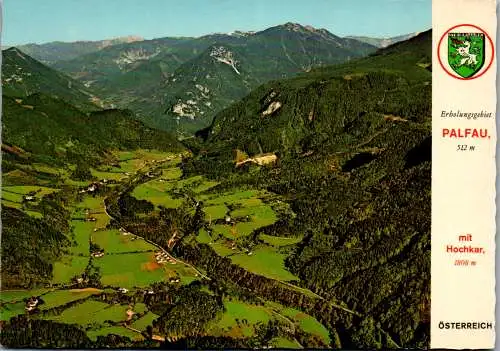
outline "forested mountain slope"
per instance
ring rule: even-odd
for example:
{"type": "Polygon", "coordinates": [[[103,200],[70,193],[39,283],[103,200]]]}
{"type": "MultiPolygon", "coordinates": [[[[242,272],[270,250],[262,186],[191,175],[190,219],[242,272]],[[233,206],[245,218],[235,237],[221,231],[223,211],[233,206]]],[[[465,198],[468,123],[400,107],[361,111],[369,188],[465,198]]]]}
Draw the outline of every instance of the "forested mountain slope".
{"type": "Polygon", "coordinates": [[[64,100],[82,109],[89,110],[95,110],[99,109],[100,100],[92,92],[87,89],[79,82],[43,64],[14,47],[2,51],[2,94],[14,97],[21,97],[42,92],[64,100]]]}
{"type": "Polygon", "coordinates": [[[409,40],[386,48],[369,57],[342,65],[318,69],[293,79],[273,82],[259,87],[241,101],[219,113],[210,127],[198,135],[206,141],[190,140],[191,146],[198,154],[196,159],[184,165],[186,172],[202,172],[214,178],[225,178],[230,184],[252,184],[287,197],[297,217],[263,229],[266,234],[293,237],[300,233],[306,236],[286,262],[291,270],[301,278],[302,284],[329,300],[341,300],[362,316],[340,332],[344,347],[362,348],[391,347],[387,335],[401,347],[420,347],[428,343],[430,285],[431,71],[431,32],[427,31],[409,40]],[[258,166],[258,161],[270,161],[267,166],[258,166]],[[387,334],[377,332],[377,326],[381,327],[387,334]]]}

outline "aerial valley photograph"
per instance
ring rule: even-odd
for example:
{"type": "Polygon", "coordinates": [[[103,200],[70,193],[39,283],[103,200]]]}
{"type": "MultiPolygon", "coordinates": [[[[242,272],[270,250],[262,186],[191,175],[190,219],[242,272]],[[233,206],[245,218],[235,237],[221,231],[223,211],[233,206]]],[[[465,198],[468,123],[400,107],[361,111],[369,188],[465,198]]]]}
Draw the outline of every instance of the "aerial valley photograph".
{"type": "Polygon", "coordinates": [[[4,0],[3,4],[1,81],[2,99],[0,344],[5,348],[92,349],[116,348],[139,349],[428,349],[430,337],[431,77],[431,1],[390,0],[312,1],[238,0],[4,0]]]}

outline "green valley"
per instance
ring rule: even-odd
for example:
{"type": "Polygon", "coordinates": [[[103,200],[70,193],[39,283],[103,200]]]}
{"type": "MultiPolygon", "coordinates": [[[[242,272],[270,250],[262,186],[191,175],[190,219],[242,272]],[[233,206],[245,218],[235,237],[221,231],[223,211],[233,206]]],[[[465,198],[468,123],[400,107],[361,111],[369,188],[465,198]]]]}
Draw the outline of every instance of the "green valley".
{"type": "Polygon", "coordinates": [[[429,346],[430,312],[431,36],[430,30],[379,50],[355,39],[338,37],[326,30],[290,23],[251,33],[213,34],[196,38],[187,37],[32,47],[52,69],[14,48],[4,50],[2,117],[2,263],[0,299],[1,344],[11,348],[258,349],[270,348],[311,349],[425,349],[429,346]]]}

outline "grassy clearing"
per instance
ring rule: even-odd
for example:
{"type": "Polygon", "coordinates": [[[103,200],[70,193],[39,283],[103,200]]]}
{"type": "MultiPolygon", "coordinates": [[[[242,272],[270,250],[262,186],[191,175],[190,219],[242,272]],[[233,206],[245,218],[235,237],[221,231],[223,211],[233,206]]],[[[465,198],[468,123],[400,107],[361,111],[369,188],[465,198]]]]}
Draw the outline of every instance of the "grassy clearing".
{"type": "MultiPolygon", "coordinates": [[[[58,191],[59,189],[50,188],[46,187],[29,185],[25,186],[19,185],[13,186],[6,186],[2,187],[2,199],[10,202],[5,204],[7,205],[11,203],[23,204],[23,196],[29,193],[34,192],[37,199],[38,200],[44,196],[51,193],[58,191]]],[[[14,205],[9,207],[15,207],[14,205]]]]}
{"type": "Polygon", "coordinates": [[[258,197],[260,191],[254,190],[241,190],[236,192],[221,194],[215,194],[200,196],[200,199],[203,199],[206,205],[211,205],[232,204],[238,202],[242,200],[247,199],[258,197]]]}
{"type": "Polygon", "coordinates": [[[303,347],[295,341],[290,340],[283,337],[276,337],[271,340],[271,344],[273,348],[284,349],[302,349],[303,347]]]}
{"type": "Polygon", "coordinates": [[[38,296],[48,292],[49,290],[50,289],[40,288],[42,289],[26,290],[6,290],[0,291],[0,299],[2,303],[8,302],[10,303],[23,301],[23,299],[26,299],[32,296],[38,296]]]}
{"type": "Polygon", "coordinates": [[[85,196],[83,200],[76,205],[77,208],[86,208],[92,210],[100,210],[104,208],[104,203],[103,205],[104,198],[102,197],[85,196]]]}
{"type": "Polygon", "coordinates": [[[122,172],[126,172],[131,173],[138,171],[138,170],[146,165],[146,161],[141,159],[133,159],[129,160],[120,162],[120,168],[119,168],[122,172]]]}
{"type": "Polygon", "coordinates": [[[215,242],[211,244],[210,245],[219,256],[225,257],[231,255],[235,253],[229,246],[224,243],[220,242],[215,242]]]}
{"type": "Polygon", "coordinates": [[[142,184],[138,186],[133,190],[132,195],[139,200],[146,200],[152,203],[156,206],[162,206],[168,208],[177,208],[181,206],[183,199],[181,198],[174,198],[169,194],[164,191],[157,190],[154,186],[158,184],[163,184],[156,181],[152,181],[154,182],[153,187],[146,183],[142,184]]]}
{"type": "Polygon", "coordinates": [[[226,300],[224,303],[225,311],[223,314],[221,319],[211,328],[211,332],[216,335],[225,335],[235,338],[252,337],[255,333],[255,329],[258,324],[267,324],[272,318],[271,313],[263,306],[254,305],[235,300],[230,301],[226,300]]]}
{"type": "Polygon", "coordinates": [[[119,160],[120,161],[124,161],[137,157],[136,155],[136,151],[118,151],[114,153],[115,155],[119,160]]]}
{"type": "Polygon", "coordinates": [[[41,297],[44,302],[40,307],[41,310],[45,310],[59,306],[64,305],[70,302],[87,298],[92,295],[99,294],[101,291],[97,289],[84,289],[78,290],[74,289],[72,290],[59,290],[53,291],[43,295],[41,297]]]}
{"type": "Polygon", "coordinates": [[[76,187],[85,187],[91,184],[91,181],[81,181],[73,180],[69,178],[64,178],[64,182],[67,186],[68,185],[76,187]]]}
{"type": "Polygon", "coordinates": [[[92,169],[91,168],[91,172],[94,177],[96,177],[101,180],[104,179],[111,180],[120,181],[125,178],[124,174],[116,172],[110,172],[92,169]]]}
{"type": "Polygon", "coordinates": [[[174,168],[163,169],[161,178],[167,180],[172,180],[179,179],[182,175],[182,171],[181,169],[177,167],[172,167],[174,168]]]}
{"type": "MultiPolygon", "coordinates": [[[[251,201],[247,201],[242,203],[243,207],[235,210],[231,212],[231,217],[237,218],[246,217],[250,217],[254,220],[265,220],[271,224],[277,220],[276,215],[273,210],[269,205],[262,204],[257,206],[253,200],[248,206],[247,203],[251,201]]],[[[269,225],[268,223],[263,225],[269,225]]],[[[254,200],[259,200],[257,199],[251,199],[254,200]]]]}
{"type": "Polygon", "coordinates": [[[302,330],[306,332],[317,336],[321,338],[324,343],[328,345],[331,341],[329,333],[327,329],[318,321],[313,317],[299,310],[291,308],[286,308],[279,313],[294,320],[302,330]]]}
{"type": "Polygon", "coordinates": [[[147,305],[143,303],[136,303],[133,307],[133,311],[136,313],[142,313],[147,312],[147,305]]]}
{"type": "Polygon", "coordinates": [[[212,226],[212,229],[215,235],[221,235],[231,240],[235,239],[239,237],[238,233],[236,231],[236,227],[234,227],[230,225],[222,225],[218,224],[212,226]]]}
{"type": "Polygon", "coordinates": [[[132,253],[130,254],[108,255],[94,260],[94,264],[100,268],[102,285],[130,288],[137,287],[144,287],[149,285],[154,282],[165,280],[167,276],[163,267],[155,263],[154,253],[132,253]]]}
{"type": "MultiPolygon", "coordinates": [[[[14,186],[6,186],[2,188],[2,195],[4,191],[5,192],[6,192],[23,195],[27,194],[31,192],[35,192],[37,197],[41,197],[59,190],[59,189],[50,188],[46,187],[29,185],[16,185],[14,186]]],[[[21,199],[22,201],[22,196],[21,199]]]]}
{"type": "Polygon", "coordinates": [[[285,281],[298,280],[298,278],[287,270],[284,265],[284,261],[287,255],[279,253],[268,247],[261,247],[254,251],[252,255],[244,254],[238,254],[231,256],[232,262],[239,265],[249,271],[269,278],[285,281]]]}
{"type": "Polygon", "coordinates": [[[10,207],[18,209],[23,209],[23,204],[19,202],[14,201],[5,199],[3,197],[2,202],[2,206],[10,207]]]}
{"type": "Polygon", "coordinates": [[[174,154],[167,152],[156,150],[155,150],[138,149],[133,152],[135,158],[138,158],[151,161],[152,160],[162,160],[174,157],[174,154]]]}
{"type": "Polygon", "coordinates": [[[21,314],[25,314],[25,303],[23,302],[19,302],[17,303],[11,304],[7,304],[3,305],[0,309],[0,320],[4,321],[8,321],[11,318],[21,314]]]}
{"type": "Polygon", "coordinates": [[[89,256],[89,244],[90,236],[92,233],[95,226],[94,222],[87,222],[79,220],[72,220],[71,225],[73,228],[74,240],[76,241],[76,245],[71,247],[70,250],[71,254],[76,256],[80,255],[81,256],[89,256]]]}
{"type": "Polygon", "coordinates": [[[223,219],[229,210],[225,205],[215,205],[211,206],[208,206],[203,208],[203,209],[205,213],[205,219],[208,221],[214,221],[218,219],[223,219]]]}
{"type": "Polygon", "coordinates": [[[147,312],[144,316],[133,322],[131,326],[136,329],[143,331],[149,326],[152,325],[153,321],[160,317],[159,316],[151,312],[147,312]]]}
{"type": "Polygon", "coordinates": [[[95,228],[102,229],[104,228],[110,223],[110,219],[108,215],[104,212],[96,213],[95,212],[90,214],[94,217],[96,218],[95,224],[95,228]]]}
{"type": "Polygon", "coordinates": [[[142,238],[137,238],[132,235],[124,235],[117,230],[108,230],[104,231],[98,231],[92,234],[92,241],[98,245],[105,250],[106,254],[112,254],[143,251],[152,251],[156,250],[156,247],[148,243],[142,238]]]}
{"type": "Polygon", "coordinates": [[[143,340],[143,338],[141,334],[132,331],[124,327],[120,326],[110,326],[95,330],[87,331],[87,335],[91,340],[95,341],[98,336],[104,336],[112,334],[127,337],[131,339],[136,341],[143,340]]]}
{"type": "Polygon", "coordinates": [[[124,305],[111,305],[98,301],[89,300],[71,307],[65,310],[59,316],[52,316],[47,319],[69,324],[78,324],[82,326],[89,326],[93,324],[102,324],[105,322],[116,322],[125,321],[127,317],[126,311],[128,310],[128,306],[124,305]]]}
{"type": "Polygon", "coordinates": [[[31,165],[34,170],[41,173],[45,173],[50,174],[56,176],[63,175],[67,175],[67,171],[63,169],[52,167],[44,164],[38,163],[36,163],[31,165]]]}
{"type": "MultiPolygon", "coordinates": [[[[173,189],[175,184],[174,182],[170,181],[165,181],[163,182],[159,180],[153,180],[143,184],[141,184],[146,186],[142,188],[145,189],[153,189],[158,191],[162,193],[167,192],[173,189]]],[[[139,185],[137,188],[141,189],[139,185]]]]}
{"type": "Polygon", "coordinates": [[[94,260],[94,264],[100,268],[102,284],[118,287],[132,288],[135,287],[145,287],[155,282],[168,280],[170,278],[179,277],[182,283],[188,283],[196,279],[196,272],[191,268],[180,263],[172,264],[168,263],[162,264],[155,263],[154,253],[146,252],[141,253],[111,254],[94,260]]]}
{"type": "Polygon", "coordinates": [[[196,238],[197,242],[204,244],[208,244],[212,242],[213,240],[205,229],[200,229],[200,230],[196,238]]]}
{"type": "Polygon", "coordinates": [[[53,275],[52,284],[62,284],[69,283],[71,279],[75,276],[80,276],[85,270],[88,264],[89,257],[73,256],[68,255],[63,257],[61,261],[55,262],[53,266],[53,275]]]}
{"type": "Polygon", "coordinates": [[[204,180],[202,182],[195,186],[192,190],[194,193],[201,193],[206,191],[214,187],[219,184],[219,182],[204,180]]]}
{"type": "Polygon", "coordinates": [[[302,241],[302,237],[280,237],[263,234],[262,233],[259,237],[262,241],[269,245],[277,247],[281,247],[285,246],[294,245],[302,241]]]}

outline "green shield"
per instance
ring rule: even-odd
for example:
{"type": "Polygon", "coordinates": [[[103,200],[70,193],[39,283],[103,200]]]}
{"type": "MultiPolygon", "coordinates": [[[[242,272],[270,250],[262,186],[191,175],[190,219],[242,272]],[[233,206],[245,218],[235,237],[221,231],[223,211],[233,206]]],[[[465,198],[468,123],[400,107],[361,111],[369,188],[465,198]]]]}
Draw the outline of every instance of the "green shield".
{"type": "Polygon", "coordinates": [[[485,37],[484,33],[448,33],[448,62],[451,68],[460,76],[464,78],[472,77],[475,74],[483,67],[485,59],[485,37]]]}

